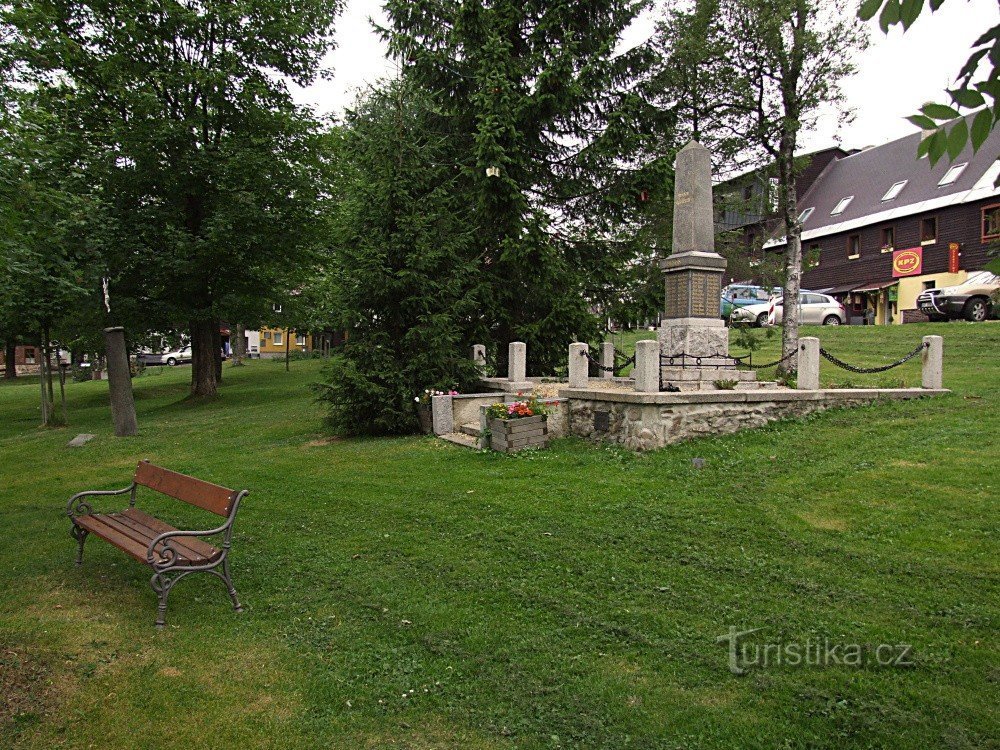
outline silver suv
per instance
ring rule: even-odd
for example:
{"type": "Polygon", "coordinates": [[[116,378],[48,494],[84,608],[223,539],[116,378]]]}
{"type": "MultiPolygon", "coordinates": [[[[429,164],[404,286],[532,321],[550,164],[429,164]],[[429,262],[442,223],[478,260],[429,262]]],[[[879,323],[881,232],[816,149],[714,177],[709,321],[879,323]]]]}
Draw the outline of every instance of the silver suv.
{"type": "Polygon", "coordinates": [[[964,318],[972,322],[982,322],[988,318],[991,306],[991,296],[1000,290],[1000,278],[987,271],[982,271],[971,274],[962,284],[938,289],[930,289],[923,292],[917,297],[917,307],[933,321],[964,318]]]}

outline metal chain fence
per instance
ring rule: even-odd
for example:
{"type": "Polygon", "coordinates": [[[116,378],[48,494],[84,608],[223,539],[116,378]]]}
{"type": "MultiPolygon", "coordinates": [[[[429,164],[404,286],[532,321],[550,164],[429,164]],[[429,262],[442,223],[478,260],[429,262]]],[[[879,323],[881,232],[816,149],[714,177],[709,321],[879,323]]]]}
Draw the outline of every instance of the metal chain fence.
{"type": "Polygon", "coordinates": [[[822,356],[836,366],[854,373],[863,374],[871,374],[884,372],[899,366],[919,355],[928,345],[922,342],[914,350],[892,363],[884,366],[865,368],[854,366],[839,359],[821,347],[819,351],[822,356]]]}

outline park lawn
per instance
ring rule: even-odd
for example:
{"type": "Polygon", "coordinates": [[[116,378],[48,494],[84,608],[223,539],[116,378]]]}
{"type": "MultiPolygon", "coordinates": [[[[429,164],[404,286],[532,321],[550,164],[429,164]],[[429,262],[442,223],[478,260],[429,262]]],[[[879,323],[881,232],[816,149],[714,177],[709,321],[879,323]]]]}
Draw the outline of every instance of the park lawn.
{"type": "MultiPolygon", "coordinates": [[[[643,456],[563,439],[547,451],[508,456],[472,452],[427,438],[328,440],[307,385],[320,377],[320,362],[259,362],[227,371],[221,397],[207,404],[184,401],[189,368],[152,372],[134,381],[142,436],[124,440],[111,437],[106,383],[69,384],[70,429],[39,430],[36,381],[0,388],[0,747],[413,748],[981,748],[998,746],[997,529],[1000,323],[807,330],[845,361],[871,365],[894,360],[930,332],[945,335],[945,385],[955,392],[940,398],[822,414],[738,435],[694,441],[643,456]],[[237,520],[233,554],[234,579],[248,611],[236,616],[215,577],[189,577],[172,592],[166,630],[154,630],[155,604],[147,570],[100,540],[89,539],[83,566],[76,569],[64,502],[78,489],[123,487],[140,457],[232,487],[252,490],[237,520]],[[755,643],[912,644],[913,667],[771,666],[733,675],[717,635],[758,627],[755,643]],[[81,450],[63,447],[80,431],[98,436],[81,450]]],[[[823,363],[825,381],[920,383],[917,361],[882,376],[852,376],[823,363]]],[[[155,500],[150,507],[180,526],[212,523],[194,510],[155,500]]]]}

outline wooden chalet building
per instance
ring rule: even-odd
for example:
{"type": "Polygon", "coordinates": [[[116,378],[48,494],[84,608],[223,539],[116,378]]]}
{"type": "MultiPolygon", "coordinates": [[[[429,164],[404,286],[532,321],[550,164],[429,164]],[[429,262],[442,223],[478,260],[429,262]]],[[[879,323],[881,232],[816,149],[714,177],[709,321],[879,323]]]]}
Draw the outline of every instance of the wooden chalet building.
{"type": "MultiPolygon", "coordinates": [[[[799,200],[803,253],[802,288],[830,294],[843,302],[853,323],[865,320],[880,324],[923,321],[927,318],[916,309],[916,298],[924,289],[957,285],[988,262],[987,248],[1000,239],[1000,188],[993,186],[1000,172],[1000,129],[995,130],[975,155],[970,144],[952,163],[945,158],[932,167],[927,158],[916,158],[920,133],[831,160],[799,200]]],[[[780,252],[784,247],[783,229],[781,235],[764,244],[767,250],[780,252]]]]}

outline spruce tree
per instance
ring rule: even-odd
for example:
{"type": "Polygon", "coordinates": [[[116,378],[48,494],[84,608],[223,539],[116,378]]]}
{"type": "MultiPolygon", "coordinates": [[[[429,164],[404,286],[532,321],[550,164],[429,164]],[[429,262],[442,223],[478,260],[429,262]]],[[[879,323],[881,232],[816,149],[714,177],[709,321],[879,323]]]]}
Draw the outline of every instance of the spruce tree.
{"type": "Polygon", "coordinates": [[[417,426],[415,399],[427,389],[465,389],[475,384],[478,374],[470,355],[480,304],[474,290],[477,274],[474,210],[463,197],[461,172],[453,160],[450,139],[436,129],[437,116],[427,95],[410,83],[399,81],[364,97],[350,114],[330,150],[339,172],[335,181],[340,199],[331,216],[331,256],[304,295],[324,307],[322,300],[330,300],[336,312],[335,326],[348,331],[348,340],[332,360],[324,383],[317,386],[321,398],[329,403],[331,425],[340,432],[382,434],[412,432],[417,426]]]}
{"type": "Polygon", "coordinates": [[[633,159],[643,141],[645,104],[635,87],[650,71],[650,51],[644,46],[622,51],[619,47],[622,34],[645,5],[645,0],[588,0],[573,2],[505,0],[459,3],[448,0],[390,0],[385,5],[390,24],[383,31],[392,52],[403,64],[405,77],[430,93],[443,131],[449,132],[456,172],[460,175],[480,260],[476,279],[483,326],[504,368],[508,341],[522,340],[528,343],[529,372],[548,372],[564,362],[568,342],[595,338],[599,329],[591,304],[635,255],[634,229],[641,192],[652,188],[633,159]]]}

